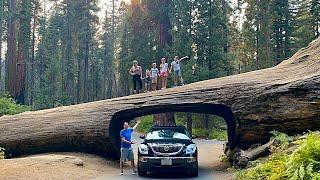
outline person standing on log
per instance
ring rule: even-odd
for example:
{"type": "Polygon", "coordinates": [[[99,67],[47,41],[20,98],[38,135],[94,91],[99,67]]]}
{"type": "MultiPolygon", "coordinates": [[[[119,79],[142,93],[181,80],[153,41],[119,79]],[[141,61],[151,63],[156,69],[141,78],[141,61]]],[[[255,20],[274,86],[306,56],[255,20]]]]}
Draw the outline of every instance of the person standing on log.
{"type": "Polygon", "coordinates": [[[148,68],[146,71],[144,81],[145,79],[145,92],[147,92],[151,91],[151,72],[148,68]]]}
{"type": "Polygon", "coordinates": [[[152,64],[151,73],[151,84],[152,82],[151,86],[152,90],[153,91],[157,90],[158,79],[159,73],[159,69],[157,67],[156,63],[154,63],[152,64]]]}
{"type": "Polygon", "coordinates": [[[139,94],[142,89],[142,70],[141,66],[138,65],[138,61],[136,60],[133,61],[133,65],[132,67],[129,71],[130,75],[131,74],[133,78],[134,91],[134,94],[139,94]],[[139,87],[136,86],[139,85],[139,87]]]}
{"type": "Polygon", "coordinates": [[[132,170],[133,170],[132,174],[135,175],[137,174],[136,167],[135,169],[134,156],[133,151],[131,145],[135,143],[131,140],[131,137],[133,130],[132,128],[129,128],[129,126],[128,122],[125,122],[123,126],[124,129],[120,131],[121,145],[121,149],[120,168],[120,175],[123,175],[123,167],[126,160],[131,161],[132,170]]]}
{"type": "Polygon", "coordinates": [[[181,68],[180,63],[181,61],[188,58],[188,56],[186,56],[180,59],[178,58],[180,57],[176,56],[175,55],[174,60],[171,64],[171,67],[169,72],[171,73],[173,68],[174,73],[174,87],[178,86],[177,85],[177,82],[179,78],[180,80],[180,84],[183,85],[184,85],[182,76],[181,72],[181,68]]]}
{"type": "Polygon", "coordinates": [[[167,88],[167,82],[169,71],[168,73],[169,69],[168,63],[167,63],[165,58],[163,58],[161,59],[160,70],[161,85],[161,89],[163,89],[167,88]]]}

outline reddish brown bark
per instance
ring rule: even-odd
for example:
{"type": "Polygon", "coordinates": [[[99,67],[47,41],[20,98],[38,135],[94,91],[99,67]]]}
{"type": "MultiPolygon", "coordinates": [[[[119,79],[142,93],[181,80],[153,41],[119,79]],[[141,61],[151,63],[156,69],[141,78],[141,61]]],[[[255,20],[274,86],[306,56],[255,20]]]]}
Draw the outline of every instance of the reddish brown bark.
{"type": "Polygon", "coordinates": [[[16,65],[17,67],[16,48],[17,50],[16,43],[16,31],[17,23],[15,19],[14,14],[16,10],[16,0],[8,0],[8,9],[9,13],[8,22],[8,37],[7,41],[8,45],[7,54],[7,89],[11,95],[11,96],[16,97],[17,95],[16,82],[17,70],[16,65]]]}

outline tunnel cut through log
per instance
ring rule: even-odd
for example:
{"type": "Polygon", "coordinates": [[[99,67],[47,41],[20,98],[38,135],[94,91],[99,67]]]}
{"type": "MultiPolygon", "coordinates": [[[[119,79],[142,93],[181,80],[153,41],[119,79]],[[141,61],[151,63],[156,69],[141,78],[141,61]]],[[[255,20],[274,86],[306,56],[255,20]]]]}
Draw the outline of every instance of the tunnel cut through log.
{"type": "Polygon", "coordinates": [[[222,117],[225,121],[227,126],[228,142],[228,148],[234,149],[236,144],[236,139],[235,135],[236,131],[236,123],[235,118],[230,108],[224,105],[218,104],[198,104],[182,104],[178,105],[160,106],[148,106],[139,108],[124,110],[116,113],[112,118],[110,122],[109,129],[109,136],[114,148],[116,152],[119,152],[120,144],[120,140],[119,133],[123,127],[123,122],[129,122],[135,118],[138,117],[155,114],[159,113],[178,112],[188,112],[195,113],[210,114],[222,117]]]}

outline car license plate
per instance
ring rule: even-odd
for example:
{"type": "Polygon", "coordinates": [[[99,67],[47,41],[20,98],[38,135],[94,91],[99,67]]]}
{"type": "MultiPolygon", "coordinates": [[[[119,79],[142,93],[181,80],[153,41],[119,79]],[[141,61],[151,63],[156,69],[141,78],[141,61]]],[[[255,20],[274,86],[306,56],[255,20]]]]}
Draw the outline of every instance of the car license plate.
{"type": "Polygon", "coordinates": [[[161,165],[165,165],[168,166],[172,165],[172,159],[166,158],[165,159],[161,159],[161,165]]]}

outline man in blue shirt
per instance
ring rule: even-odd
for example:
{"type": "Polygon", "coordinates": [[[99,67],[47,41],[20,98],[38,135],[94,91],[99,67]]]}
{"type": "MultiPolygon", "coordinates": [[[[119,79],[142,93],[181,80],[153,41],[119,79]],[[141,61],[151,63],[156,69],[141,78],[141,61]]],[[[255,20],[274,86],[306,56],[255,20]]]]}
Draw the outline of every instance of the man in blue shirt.
{"type": "Polygon", "coordinates": [[[128,122],[125,122],[123,126],[124,128],[124,129],[120,131],[121,145],[121,150],[120,167],[120,175],[123,175],[123,166],[126,161],[126,160],[131,161],[131,165],[133,170],[133,175],[137,174],[136,171],[134,160],[134,157],[131,145],[135,143],[131,140],[131,137],[133,130],[132,128],[129,128],[128,122]]]}

